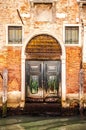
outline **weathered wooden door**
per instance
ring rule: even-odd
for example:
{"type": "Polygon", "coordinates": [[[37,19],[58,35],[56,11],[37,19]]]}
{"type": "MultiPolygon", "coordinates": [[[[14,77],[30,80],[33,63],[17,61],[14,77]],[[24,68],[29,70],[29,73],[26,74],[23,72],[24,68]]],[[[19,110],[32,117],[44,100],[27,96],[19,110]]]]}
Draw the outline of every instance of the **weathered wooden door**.
{"type": "Polygon", "coordinates": [[[56,102],[59,95],[59,90],[61,79],[61,61],[31,61],[27,60],[26,63],[26,78],[25,76],[26,83],[25,81],[26,89],[26,99],[28,99],[28,101],[33,102],[45,101],[46,102],[56,102]]]}

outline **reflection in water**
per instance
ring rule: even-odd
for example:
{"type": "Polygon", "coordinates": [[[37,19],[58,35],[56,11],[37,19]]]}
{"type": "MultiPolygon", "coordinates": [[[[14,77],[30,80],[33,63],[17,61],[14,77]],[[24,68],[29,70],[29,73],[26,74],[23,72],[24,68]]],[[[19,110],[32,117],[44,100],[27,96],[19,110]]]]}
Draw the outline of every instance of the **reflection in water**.
{"type": "Polygon", "coordinates": [[[23,127],[17,124],[13,125],[3,126],[0,128],[0,130],[25,130],[23,127]]]}
{"type": "Polygon", "coordinates": [[[64,126],[60,128],[56,129],[59,130],[86,130],[86,124],[82,125],[84,124],[73,124],[75,125],[70,125],[64,126]]]}
{"type": "Polygon", "coordinates": [[[18,116],[14,117],[8,117],[4,119],[0,119],[0,130],[86,130],[86,118],[84,119],[82,119],[78,117],[65,118],[57,117],[38,117],[22,116],[18,116]]]}

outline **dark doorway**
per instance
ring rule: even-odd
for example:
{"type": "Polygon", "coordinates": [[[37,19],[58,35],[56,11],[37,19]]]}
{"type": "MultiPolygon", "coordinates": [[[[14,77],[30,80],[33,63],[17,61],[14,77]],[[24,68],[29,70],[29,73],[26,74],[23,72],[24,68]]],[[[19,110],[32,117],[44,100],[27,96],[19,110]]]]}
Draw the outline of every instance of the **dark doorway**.
{"type": "Polygon", "coordinates": [[[26,74],[25,73],[26,77],[25,78],[26,82],[25,80],[26,92],[26,101],[31,102],[57,102],[58,99],[61,95],[61,62],[60,60],[56,61],[32,61],[26,60],[25,70],[26,74]]]}

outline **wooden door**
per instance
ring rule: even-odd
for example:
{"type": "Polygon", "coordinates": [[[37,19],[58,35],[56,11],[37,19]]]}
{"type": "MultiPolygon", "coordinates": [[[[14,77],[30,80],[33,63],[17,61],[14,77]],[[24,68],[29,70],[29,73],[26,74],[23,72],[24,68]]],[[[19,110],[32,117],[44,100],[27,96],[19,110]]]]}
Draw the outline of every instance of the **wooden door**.
{"type": "Polygon", "coordinates": [[[26,61],[26,76],[25,78],[26,82],[25,86],[26,84],[26,99],[27,97],[29,101],[34,102],[40,101],[49,102],[56,102],[59,95],[59,85],[61,81],[61,62],[59,61],[26,61]]]}

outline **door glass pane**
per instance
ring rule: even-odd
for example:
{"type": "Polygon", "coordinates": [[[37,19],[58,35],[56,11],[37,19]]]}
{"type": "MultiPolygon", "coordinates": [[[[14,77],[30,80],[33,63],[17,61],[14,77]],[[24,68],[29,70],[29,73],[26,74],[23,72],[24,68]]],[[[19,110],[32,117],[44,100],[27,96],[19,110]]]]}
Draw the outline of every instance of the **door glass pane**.
{"type": "Polygon", "coordinates": [[[53,76],[48,76],[48,82],[47,80],[48,90],[51,92],[49,93],[54,93],[56,91],[57,87],[57,82],[56,84],[57,80],[56,82],[56,76],[52,75],[53,76]]]}
{"type": "Polygon", "coordinates": [[[32,94],[34,94],[38,93],[39,81],[39,77],[36,75],[32,76],[30,76],[30,90],[32,94]]]}

